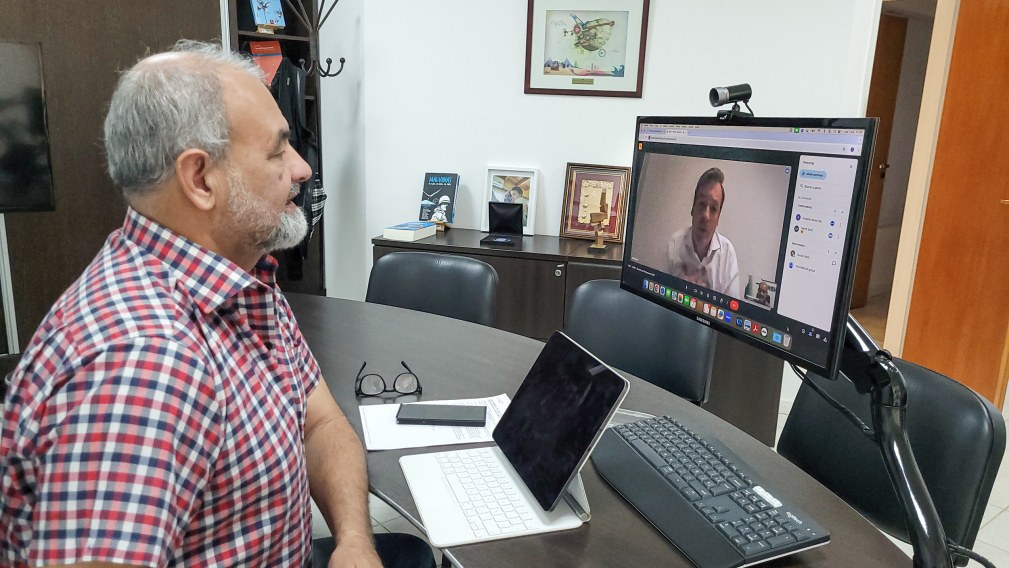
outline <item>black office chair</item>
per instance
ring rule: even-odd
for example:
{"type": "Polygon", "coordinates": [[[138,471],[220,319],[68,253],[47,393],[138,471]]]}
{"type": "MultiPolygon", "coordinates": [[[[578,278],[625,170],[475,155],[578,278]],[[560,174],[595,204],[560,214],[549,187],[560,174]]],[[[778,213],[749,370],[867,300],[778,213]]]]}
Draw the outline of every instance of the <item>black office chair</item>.
{"type": "Polygon", "coordinates": [[[564,331],[573,339],[609,365],[623,370],[692,402],[699,403],[707,399],[715,346],[714,334],[709,328],[621,289],[617,280],[594,280],[582,284],[575,290],[564,331]]]}
{"type": "Polygon", "coordinates": [[[494,327],[496,321],[498,276],[494,268],[484,262],[466,257],[420,252],[397,252],[385,255],[375,262],[371,272],[366,298],[367,302],[399,307],[440,315],[494,327]]]}
{"type": "MultiPolygon", "coordinates": [[[[914,455],[948,538],[969,549],[973,546],[1006,445],[1006,427],[1003,417],[994,405],[967,387],[945,376],[909,362],[895,359],[895,363],[905,377],[908,391],[906,426],[914,455]]],[[[788,416],[777,447],[778,452],[822,483],[886,533],[909,543],[909,535],[904,519],[904,510],[890,481],[878,446],[804,383],[788,416]]],[[[832,381],[810,374],[813,381],[870,425],[869,396],[857,394],[852,384],[843,378],[832,381]]]]}

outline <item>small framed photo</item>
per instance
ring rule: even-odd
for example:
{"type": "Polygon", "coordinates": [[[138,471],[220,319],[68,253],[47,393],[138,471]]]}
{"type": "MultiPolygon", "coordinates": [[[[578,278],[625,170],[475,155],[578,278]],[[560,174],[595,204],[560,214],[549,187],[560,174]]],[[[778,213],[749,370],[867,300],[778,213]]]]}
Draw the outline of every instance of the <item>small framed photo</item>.
{"type": "Polygon", "coordinates": [[[525,85],[525,94],[547,94],[628,97],[641,98],[649,7],[649,0],[528,0],[525,85]]]}
{"type": "Polygon", "coordinates": [[[590,214],[600,212],[604,203],[609,217],[603,221],[603,230],[604,240],[611,242],[622,242],[625,224],[630,176],[630,168],[584,164],[568,163],[565,184],[564,202],[561,221],[560,236],[576,238],[595,239],[595,230],[590,221],[590,214]]]}
{"type": "Polygon", "coordinates": [[[482,208],[482,214],[481,231],[489,231],[489,211],[486,203],[493,202],[518,203],[523,204],[523,235],[534,235],[536,211],[535,205],[538,192],[538,170],[532,169],[520,169],[488,168],[486,176],[486,186],[484,204],[482,208]]]}

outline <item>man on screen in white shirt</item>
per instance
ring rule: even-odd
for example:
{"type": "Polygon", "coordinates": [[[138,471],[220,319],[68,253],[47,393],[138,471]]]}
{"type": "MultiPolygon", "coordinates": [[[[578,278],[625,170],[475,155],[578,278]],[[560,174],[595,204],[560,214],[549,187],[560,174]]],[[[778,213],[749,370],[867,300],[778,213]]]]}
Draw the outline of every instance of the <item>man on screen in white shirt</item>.
{"type": "Polygon", "coordinates": [[[711,168],[701,175],[696,185],[691,211],[692,225],[674,233],[669,242],[670,274],[685,280],[733,297],[741,298],[737,257],[732,243],[716,231],[721,211],[725,200],[724,175],[719,168],[711,168]]]}

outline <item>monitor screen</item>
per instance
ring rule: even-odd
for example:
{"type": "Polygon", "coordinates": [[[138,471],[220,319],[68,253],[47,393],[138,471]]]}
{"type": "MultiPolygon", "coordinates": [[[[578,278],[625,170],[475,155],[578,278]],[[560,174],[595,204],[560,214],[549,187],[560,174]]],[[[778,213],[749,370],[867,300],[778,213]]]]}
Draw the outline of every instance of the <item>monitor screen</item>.
{"type": "Polygon", "coordinates": [[[638,121],[621,287],[821,375],[835,376],[850,297],[868,177],[866,172],[874,145],[876,119],[770,119],[734,118],[731,126],[716,118],[640,117],[638,121]]]}
{"type": "Polygon", "coordinates": [[[561,332],[555,332],[544,347],[495,428],[492,436],[500,449],[544,510],[552,511],[569,483],[579,471],[628,389],[627,381],[561,332]]]}
{"type": "Polygon", "coordinates": [[[50,153],[41,65],[41,49],[39,44],[0,42],[0,213],[22,211],[44,211],[54,209],[53,185],[50,162],[50,153]]]}

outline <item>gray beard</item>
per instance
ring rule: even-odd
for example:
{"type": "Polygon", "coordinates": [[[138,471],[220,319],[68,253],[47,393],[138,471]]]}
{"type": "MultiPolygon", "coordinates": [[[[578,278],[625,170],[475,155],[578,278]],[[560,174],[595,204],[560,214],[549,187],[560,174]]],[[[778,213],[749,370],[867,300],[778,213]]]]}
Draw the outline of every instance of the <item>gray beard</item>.
{"type": "Polygon", "coordinates": [[[288,213],[286,210],[280,214],[280,222],[262,245],[264,251],[269,252],[288,249],[296,246],[304,239],[308,232],[308,225],[306,217],[303,210],[299,207],[292,213],[288,213]]]}
{"type": "MultiPolygon", "coordinates": [[[[308,223],[303,210],[299,207],[293,212],[281,211],[278,217],[262,208],[262,204],[256,201],[249,188],[247,181],[241,173],[233,171],[228,173],[230,189],[228,204],[232,214],[231,224],[233,230],[243,235],[246,240],[264,254],[294,247],[304,239],[308,232],[308,223]]],[[[293,183],[290,194],[292,198],[299,192],[300,184],[293,183]]]]}

